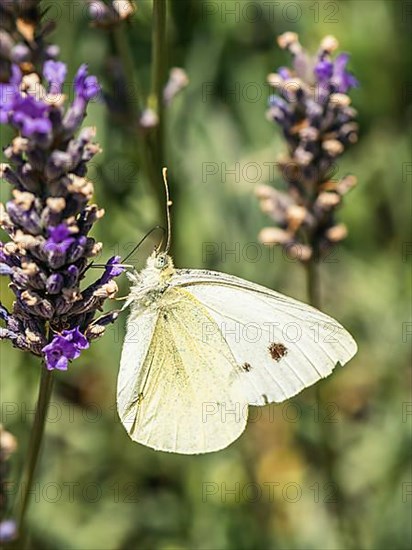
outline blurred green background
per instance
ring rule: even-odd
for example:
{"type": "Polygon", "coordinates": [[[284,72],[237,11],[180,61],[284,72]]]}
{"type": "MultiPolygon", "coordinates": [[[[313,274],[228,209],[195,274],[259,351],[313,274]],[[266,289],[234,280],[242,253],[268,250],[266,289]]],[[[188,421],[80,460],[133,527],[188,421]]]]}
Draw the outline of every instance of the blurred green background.
{"type": "MultiPolygon", "coordinates": [[[[302,45],[315,52],[323,35],[336,35],[341,50],[352,52],[350,67],[362,84],[350,95],[359,114],[360,140],[339,162],[339,174],[354,173],[360,184],[347,196],[339,218],[349,227],[349,236],[321,270],[323,307],[353,333],[360,347],[355,359],[320,384],[321,404],[310,387],[288,403],[252,410],[248,428],[240,439],[220,453],[190,457],[160,453],[131,442],[115,414],[115,388],[126,315],[64,373],[58,373],[46,436],[29,514],[34,549],[344,549],[410,548],[412,484],[410,457],[411,413],[410,378],[410,253],[411,158],[410,149],[412,79],[408,32],[412,19],[411,2],[375,0],[361,1],[233,1],[169,0],[167,65],[185,68],[191,84],[167,108],[165,130],[166,157],[173,200],[174,255],[177,266],[211,268],[235,274],[305,300],[305,273],[300,265],[257,244],[257,233],[271,221],[261,213],[253,191],[257,183],[280,184],[278,174],[270,169],[284,146],[278,128],[264,119],[268,96],[265,75],[291,60],[275,43],[276,36],[288,30],[298,32],[302,45]],[[250,261],[257,249],[258,259],[250,261]]],[[[123,256],[159,219],[158,206],[139,160],[138,141],[124,115],[125,103],[120,96],[111,99],[110,109],[102,102],[92,103],[86,125],[95,125],[102,150],[89,174],[96,184],[96,201],[107,211],[95,230],[95,236],[105,244],[104,259],[117,252],[123,256]]],[[[57,29],[50,38],[59,44],[72,76],[80,63],[87,62],[109,95],[120,89],[119,64],[113,32],[91,26],[83,2],[58,3],[57,29]]],[[[1,393],[4,426],[18,438],[19,449],[14,456],[11,479],[18,479],[27,447],[40,370],[40,362],[2,343],[1,393]]],[[[121,32],[130,47],[136,77],[144,93],[149,90],[151,39],[151,1],[136,1],[137,12],[121,32]]],[[[141,267],[154,242],[143,245],[135,264],[141,267]]],[[[3,280],[2,299],[7,306],[13,300],[3,280]]],[[[119,296],[127,293],[127,280],[123,276],[119,296]]],[[[8,187],[1,185],[2,200],[7,200],[8,187]]],[[[11,137],[2,132],[3,145],[11,137]]]]}

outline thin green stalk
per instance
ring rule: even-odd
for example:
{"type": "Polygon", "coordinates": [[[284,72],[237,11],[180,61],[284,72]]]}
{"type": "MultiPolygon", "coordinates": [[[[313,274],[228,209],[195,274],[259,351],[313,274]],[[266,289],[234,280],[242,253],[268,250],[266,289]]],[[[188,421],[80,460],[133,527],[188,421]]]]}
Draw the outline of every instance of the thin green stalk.
{"type": "Polygon", "coordinates": [[[162,176],[162,169],[165,165],[164,138],[164,130],[165,126],[164,119],[165,112],[164,108],[163,95],[164,88],[166,81],[166,19],[167,15],[166,0],[153,0],[152,33],[151,85],[151,90],[148,102],[149,107],[154,110],[158,118],[158,122],[151,135],[151,147],[153,155],[153,168],[155,172],[155,190],[160,207],[161,219],[164,226],[166,221],[164,204],[165,202],[165,194],[162,176]]]}
{"type": "Polygon", "coordinates": [[[157,180],[156,175],[153,170],[152,153],[146,136],[139,128],[139,120],[141,115],[145,108],[145,101],[135,74],[135,67],[128,40],[126,29],[124,24],[115,27],[113,31],[113,35],[117,53],[122,63],[125,76],[128,82],[131,93],[137,97],[137,109],[135,109],[131,101],[127,106],[128,112],[139,143],[137,150],[140,155],[142,165],[153,191],[155,191],[157,186],[157,180]]]}
{"type": "MultiPolygon", "coordinates": [[[[142,112],[145,107],[144,97],[140,88],[139,82],[135,75],[135,67],[128,40],[127,29],[124,22],[123,24],[114,26],[113,35],[116,48],[123,65],[124,72],[130,84],[130,91],[137,99],[138,111],[142,112]]],[[[128,107],[129,111],[133,111],[129,103],[128,107]]]]}
{"type": "Polygon", "coordinates": [[[43,367],[41,374],[38,398],[33,426],[30,439],[27,459],[25,463],[21,479],[20,486],[22,494],[21,500],[16,502],[16,516],[18,524],[19,536],[22,541],[24,539],[25,523],[25,517],[28,505],[36,467],[43,438],[48,408],[52,391],[54,378],[52,372],[43,367]]]}
{"type": "Polygon", "coordinates": [[[163,92],[166,81],[166,0],[153,0],[152,46],[152,63],[151,86],[151,93],[149,101],[150,106],[154,109],[158,117],[158,123],[154,133],[154,157],[157,166],[162,167],[164,160],[164,144],[163,140],[164,122],[164,112],[163,92]]]}
{"type": "Polygon", "coordinates": [[[316,255],[309,262],[307,266],[307,289],[308,297],[310,304],[319,309],[321,304],[320,289],[319,264],[316,255]]]}
{"type": "MultiPolygon", "coordinates": [[[[336,454],[335,450],[331,444],[335,437],[333,430],[333,425],[325,422],[322,417],[320,421],[319,446],[324,473],[328,483],[333,487],[336,499],[335,507],[340,533],[347,549],[358,547],[357,534],[355,531],[353,523],[348,516],[350,512],[348,508],[345,496],[341,488],[336,472],[336,454]]],[[[307,264],[307,287],[308,299],[311,305],[319,309],[321,308],[321,291],[319,263],[319,256],[316,244],[312,244],[313,254],[311,261],[307,264]]],[[[315,388],[315,394],[319,407],[323,410],[323,405],[328,406],[324,401],[321,389],[321,383],[318,383],[315,388]]]]}
{"type": "Polygon", "coordinates": [[[152,90],[147,104],[140,87],[136,74],[135,65],[127,35],[125,24],[118,25],[113,31],[113,35],[116,49],[123,66],[125,76],[128,81],[130,89],[137,95],[137,109],[131,102],[128,106],[129,115],[136,133],[139,144],[137,148],[140,154],[141,164],[149,182],[157,204],[158,214],[162,216],[164,212],[164,191],[161,171],[163,164],[163,102],[157,98],[162,98],[163,90],[161,74],[164,69],[164,58],[160,59],[165,49],[165,34],[166,6],[165,1],[159,10],[155,0],[153,18],[153,36],[156,42],[153,46],[154,50],[152,64],[157,68],[152,70],[152,75],[156,75],[155,84],[152,83],[152,90]],[[140,118],[147,106],[153,109],[159,118],[159,125],[152,129],[141,129],[139,125],[140,118]],[[157,90],[155,94],[153,90],[157,90]]]}

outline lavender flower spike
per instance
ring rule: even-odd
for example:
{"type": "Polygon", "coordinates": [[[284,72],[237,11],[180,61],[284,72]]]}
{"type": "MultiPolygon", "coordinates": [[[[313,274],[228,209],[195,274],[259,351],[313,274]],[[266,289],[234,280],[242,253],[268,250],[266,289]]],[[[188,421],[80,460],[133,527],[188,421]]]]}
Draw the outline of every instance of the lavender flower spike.
{"type": "Polygon", "coordinates": [[[335,214],[344,194],[357,183],[353,176],[346,176],[339,183],[331,179],[336,160],[348,147],[357,141],[358,126],[355,120],[356,112],[350,105],[351,100],[347,93],[359,83],[347,69],[349,54],[343,53],[333,57],[333,53],[338,47],[338,41],[331,35],[322,40],[317,56],[311,57],[300,45],[297,34],[289,32],[279,36],[278,44],[291,53],[293,60],[291,69],[282,67],[275,73],[269,74],[268,81],[276,91],[269,99],[268,117],[281,127],[288,151],[278,159],[278,165],[288,186],[288,193],[283,193],[265,185],[259,186],[256,191],[262,210],[274,220],[277,227],[264,228],[260,234],[260,240],[266,244],[278,244],[284,247],[294,246],[300,260],[304,263],[322,258],[335,244],[344,239],[347,233],[345,225],[336,223],[335,214]]]}
{"type": "Polygon", "coordinates": [[[0,123],[12,125],[20,135],[3,151],[10,164],[0,164],[0,174],[13,188],[12,196],[0,213],[0,225],[9,234],[10,242],[0,247],[0,274],[10,278],[10,287],[15,295],[15,301],[10,312],[1,306],[0,316],[3,326],[0,330],[0,338],[10,340],[14,346],[44,358],[47,369],[66,370],[70,361],[79,357],[81,351],[89,347],[89,342],[101,336],[109,322],[113,322],[118,315],[114,312],[95,319],[96,312],[101,310],[106,299],[114,297],[118,289],[114,279],[123,271],[117,256],[108,261],[106,270],[96,282],[84,289],[80,285],[91,259],[101,252],[102,246],[88,233],[105,212],[89,202],[93,195],[93,184],[86,177],[88,163],[101,148],[93,141],[95,131],[91,128],[78,129],[86,114],[89,102],[100,90],[96,77],[88,75],[87,66],[83,64],[77,73],[74,85],[76,95],[71,105],[65,107],[65,95],[57,101],[50,101],[50,95],[61,93],[67,68],[62,62],[48,59],[44,64],[42,75],[22,73],[17,65],[11,65],[9,82],[0,84],[1,100],[0,123]]]}

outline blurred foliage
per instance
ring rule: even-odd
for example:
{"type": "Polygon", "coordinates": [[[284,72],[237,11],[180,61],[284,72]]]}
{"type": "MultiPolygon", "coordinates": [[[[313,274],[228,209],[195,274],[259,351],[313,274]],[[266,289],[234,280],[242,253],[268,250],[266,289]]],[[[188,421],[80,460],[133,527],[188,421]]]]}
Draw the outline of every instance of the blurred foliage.
{"type": "MultiPolygon", "coordinates": [[[[190,457],[158,453],[130,441],[119,422],[114,408],[116,379],[126,316],[65,373],[58,373],[43,452],[29,512],[33,547],[45,549],[307,549],[341,549],[348,546],[365,549],[411,548],[410,489],[410,334],[410,245],[411,163],[410,150],[412,75],[407,31],[411,21],[410,2],[375,0],[363,1],[297,2],[169,0],[167,65],[184,67],[191,83],[173,102],[166,112],[166,155],[172,193],[174,254],[178,266],[213,268],[249,279],[305,300],[305,274],[298,264],[255,243],[258,232],[269,221],[260,211],[252,192],[256,183],[280,183],[270,169],[283,146],[278,130],[265,119],[267,97],[266,74],[289,61],[274,39],[285,30],[297,31],[304,46],[315,49],[323,35],[335,34],[342,50],[352,52],[350,67],[362,84],[352,95],[361,126],[360,139],[339,164],[339,174],[354,173],[360,184],[347,197],[339,218],[349,226],[349,236],[321,270],[324,308],[351,330],[359,344],[358,356],[319,387],[328,407],[318,411],[313,387],[290,402],[253,410],[245,435],[227,449],[212,455],[190,457]],[[318,442],[326,424],[346,507],[343,525],[337,522],[335,486],[329,486],[320,462],[318,442]],[[256,261],[249,260],[257,246],[260,254],[256,261]]],[[[155,199],[139,162],[137,138],[118,114],[115,100],[109,110],[102,101],[91,105],[87,125],[95,125],[103,150],[89,176],[96,182],[96,200],[107,211],[95,234],[105,243],[106,257],[117,251],[123,256],[157,220],[155,199]]],[[[57,11],[57,29],[53,36],[73,74],[80,63],[86,62],[108,90],[119,87],[113,33],[91,26],[82,3],[62,3],[57,11]]],[[[37,360],[1,344],[1,394],[5,427],[18,437],[19,448],[14,458],[13,479],[17,479],[27,447],[40,370],[37,360]]],[[[141,89],[149,91],[151,37],[151,2],[138,0],[136,16],[125,27],[141,89]]],[[[140,268],[151,246],[146,242],[135,262],[140,268]]],[[[9,306],[12,297],[2,281],[2,300],[9,306]]],[[[1,186],[2,201],[8,198],[8,188],[1,186]]],[[[11,137],[2,129],[3,144],[11,137]]],[[[120,293],[128,293],[125,279],[120,293]]]]}

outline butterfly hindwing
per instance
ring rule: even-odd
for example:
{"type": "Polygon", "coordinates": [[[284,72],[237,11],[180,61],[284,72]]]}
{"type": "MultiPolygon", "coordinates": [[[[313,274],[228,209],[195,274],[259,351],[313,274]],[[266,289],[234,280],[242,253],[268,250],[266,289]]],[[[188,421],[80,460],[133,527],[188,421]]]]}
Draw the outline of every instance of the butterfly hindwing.
{"type": "Polygon", "coordinates": [[[163,295],[153,310],[148,309],[138,314],[132,313],[128,323],[128,331],[123,350],[118,383],[118,410],[122,421],[132,439],[158,450],[190,454],[214,451],[225,447],[235,440],[244,430],[247,417],[247,398],[242,387],[236,361],[228,345],[214,326],[214,335],[205,339],[205,332],[214,322],[208,311],[193,295],[183,288],[169,288],[163,295]],[[139,335],[133,342],[130,335],[139,335]]]}

